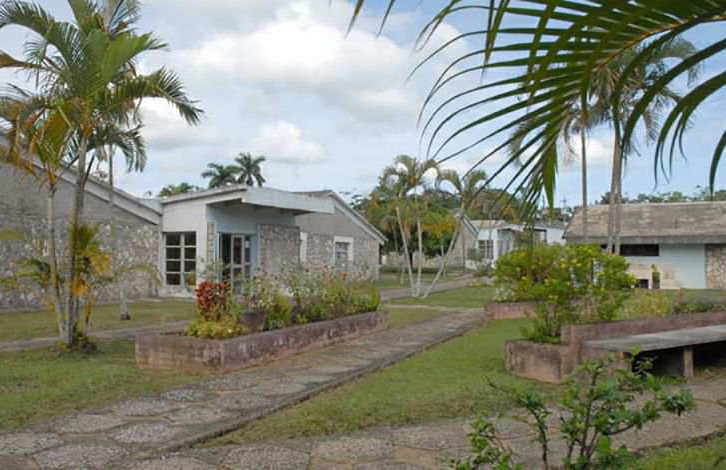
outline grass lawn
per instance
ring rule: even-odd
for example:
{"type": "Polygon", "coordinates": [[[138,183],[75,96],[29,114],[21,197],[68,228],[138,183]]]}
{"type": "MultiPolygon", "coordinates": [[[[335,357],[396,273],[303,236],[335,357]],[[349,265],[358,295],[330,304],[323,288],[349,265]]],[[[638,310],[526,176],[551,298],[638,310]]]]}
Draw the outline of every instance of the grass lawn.
{"type": "Polygon", "coordinates": [[[631,467],[638,470],[705,470],[726,469],[726,437],[722,436],[707,441],[700,445],[690,447],[661,449],[654,451],[640,460],[631,467]]]}
{"type": "Polygon", "coordinates": [[[487,303],[493,300],[495,289],[487,286],[479,287],[468,287],[457,289],[449,290],[431,294],[427,299],[411,298],[397,299],[392,301],[393,304],[426,305],[443,306],[457,308],[475,308],[482,307],[487,303]]]}
{"type": "Polygon", "coordinates": [[[102,343],[100,352],[88,355],[79,353],[61,354],[45,350],[0,354],[0,431],[23,426],[92,407],[149,393],[158,392],[171,387],[199,380],[203,374],[190,374],[178,371],[140,370],[135,368],[134,343],[126,341],[102,343]]]}
{"type": "Polygon", "coordinates": [[[516,378],[503,372],[503,340],[519,337],[519,329],[528,320],[490,321],[487,326],[479,328],[462,337],[425,352],[384,370],[317,396],[306,402],[253,423],[239,431],[221,437],[207,444],[212,446],[233,443],[253,442],[273,438],[278,439],[356,431],[367,427],[383,425],[397,426],[451,417],[476,415],[480,413],[491,414],[509,409],[512,404],[511,398],[515,394],[491,388],[488,380],[511,391],[537,388],[546,393],[554,393],[559,389],[516,378]]]}
{"type": "Polygon", "coordinates": [[[382,308],[389,312],[389,329],[399,328],[426,321],[433,320],[447,313],[446,311],[431,309],[426,309],[403,307],[386,307],[385,304],[382,308]]]}
{"type": "MultiPolygon", "coordinates": [[[[92,317],[91,330],[91,336],[96,331],[155,325],[160,325],[170,321],[193,319],[195,311],[195,305],[192,301],[174,300],[162,300],[158,301],[148,301],[134,302],[130,304],[131,321],[120,321],[118,304],[99,305],[94,308],[92,317]]],[[[33,312],[11,313],[0,313],[0,341],[6,341],[55,336],[57,332],[55,317],[50,311],[35,311],[33,312]]]]}
{"type": "MultiPolygon", "coordinates": [[[[404,279],[404,284],[401,283],[399,273],[381,272],[379,278],[375,283],[376,287],[379,289],[394,289],[410,287],[410,282],[407,273],[404,279]]],[[[442,282],[460,279],[463,273],[460,271],[450,271],[440,277],[439,282],[442,282]]],[[[428,285],[436,275],[433,273],[422,273],[422,285],[428,285]]]]}

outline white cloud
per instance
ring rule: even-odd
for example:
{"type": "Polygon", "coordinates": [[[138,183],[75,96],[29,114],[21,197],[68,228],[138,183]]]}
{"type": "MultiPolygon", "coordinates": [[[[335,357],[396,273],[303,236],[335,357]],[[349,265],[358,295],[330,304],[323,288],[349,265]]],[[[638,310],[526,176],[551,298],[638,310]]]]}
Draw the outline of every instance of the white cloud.
{"type": "Polygon", "coordinates": [[[270,162],[293,164],[321,162],[326,159],[323,147],[313,142],[307,141],[302,138],[302,131],[295,125],[285,121],[279,121],[274,124],[266,124],[261,127],[258,132],[248,143],[246,148],[254,154],[261,154],[267,157],[270,162]]]}

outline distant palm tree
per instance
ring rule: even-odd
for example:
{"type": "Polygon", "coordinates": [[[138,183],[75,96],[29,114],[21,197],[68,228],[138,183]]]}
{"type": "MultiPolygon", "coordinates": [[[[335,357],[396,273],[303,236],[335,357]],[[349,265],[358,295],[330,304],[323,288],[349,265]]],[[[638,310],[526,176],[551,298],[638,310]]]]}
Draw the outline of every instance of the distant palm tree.
{"type": "Polygon", "coordinates": [[[158,193],[158,197],[167,197],[197,191],[201,189],[195,185],[186,182],[182,182],[178,184],[170,184],[162,188],[158,193]]]}
{"type": "Polygon", "coordinates": [[[234,165],[223,165],[215,163],[208,163],[208,169],[203,172],[201,176],[204,178],[211,178],[208,186],[210,189],[217,188],[237,183],[236,176],[239,172],[239,168],[234,165]]]}
{"type": "Polygon", "coordinates": [[[249,153],[241,153],[235,159],[238,165],[239,170],[239,174],[237,178],[237,183],[243,183],[249,186],[254,186],[255,181],[260,188],[266,180],[262,175],[262,171],[261,164],[267,159],[263,156],[254,157],[249,153]]]}

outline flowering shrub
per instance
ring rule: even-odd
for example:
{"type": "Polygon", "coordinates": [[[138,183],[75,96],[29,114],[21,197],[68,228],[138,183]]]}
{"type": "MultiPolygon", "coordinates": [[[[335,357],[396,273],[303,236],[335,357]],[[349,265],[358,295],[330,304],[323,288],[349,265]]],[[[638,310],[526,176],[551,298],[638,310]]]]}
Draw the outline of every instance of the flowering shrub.
{"type": "Polygon", "coordinates": [[[635,281],[627,272],[628,264],[624,258],[603,252],[597,246],[585,245],[538,245],[529,250],[510,253],[498,259],[495,271],[495,283],[509,300],[535,300],[540,301],[536,308],[533,327],[525,332],[525,336],[533,340],[543,342],[559,342],[560,328],[566,324],[594,321],[611,321],[616,318],[617,312],[629,295],[635,281]]]}
{"type": "Polygon", "coordinates": [[[282,328],[289,326],[292,322],[292,318],[293,306],[291,302],[280,290],[277,284],[267,276],[262,275],[253,278],[246,284],[246,292],[244,298],[244,305],[246,310],[259,313],[265,315],[265,329],[270,330],[282,328]]]}

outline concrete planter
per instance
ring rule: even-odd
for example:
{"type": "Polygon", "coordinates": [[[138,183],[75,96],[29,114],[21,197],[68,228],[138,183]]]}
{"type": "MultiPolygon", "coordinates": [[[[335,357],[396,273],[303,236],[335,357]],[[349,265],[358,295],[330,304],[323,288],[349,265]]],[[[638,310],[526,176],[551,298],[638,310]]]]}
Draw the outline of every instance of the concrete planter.
{"type": "Polygon", "coordinates": [[[529,316],[534,315],[537,302],[531,301],[524,301],[522,302],[492,302],[487,304],[485,308],[486,316],[488,320],[514,319],[521,318],[525,318],[529,316]]]}
{"type": "Polygon", "coordinates": [[[604,351],[587,348],[584,343],[591,340],[606,339],[634,335],[726,324],[726,312],[714,312],[710,313],[674,315],[664,317],[564,326],[561,332],[561,344],[555,345],[522,340],[510,340],[505,342],[505,371],[523,377],[550,383],[561,383],[584,361],[602,356],[604,351]]]}
{"type": "Polygon", "coordinates": [[[175,335],[146,335],[136,337],[135,354],[137,367],[170,369],[227,371],[255,366],[272,360],[327,346],[345,340],[383,329],[387,326],[388,316],[382,312],[371,312],[311,324],[258,333],[222,340],[215,340],[175,335]]]}

